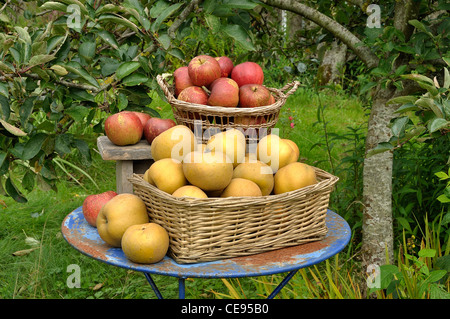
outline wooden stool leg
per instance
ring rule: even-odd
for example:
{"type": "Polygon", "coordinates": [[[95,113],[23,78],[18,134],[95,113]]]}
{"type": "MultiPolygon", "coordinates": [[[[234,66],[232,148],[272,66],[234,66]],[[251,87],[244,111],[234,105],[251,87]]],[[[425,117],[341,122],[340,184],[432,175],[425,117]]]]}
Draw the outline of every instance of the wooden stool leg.
{"type": "Polygon", "coordinates": [[[118,194],[125,193],[133,193],[133,186],[128,180],[128,179],[133,173],[133,161],[131,160],[117,160],[116,163],[116,191],[118,194]]]}

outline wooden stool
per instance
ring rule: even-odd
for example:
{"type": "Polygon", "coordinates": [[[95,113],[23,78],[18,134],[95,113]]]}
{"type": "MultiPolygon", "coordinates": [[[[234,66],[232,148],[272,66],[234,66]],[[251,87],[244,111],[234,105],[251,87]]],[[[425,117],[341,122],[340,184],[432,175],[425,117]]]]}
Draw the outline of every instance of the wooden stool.
{"type": "Polygon", "coordinates": [[[97,140],[97,146],[103,160],[116,160],[116,191],[118,194],[123,193],[133,193],[133,185],[127,180],[133,173],[142,174],[147,170],[154,161],[151,155],[151,148],[147,141],[143,139],[136,144],[127,146],[117,146],[110,141],[107,136],[100,136],[97,140]]]}

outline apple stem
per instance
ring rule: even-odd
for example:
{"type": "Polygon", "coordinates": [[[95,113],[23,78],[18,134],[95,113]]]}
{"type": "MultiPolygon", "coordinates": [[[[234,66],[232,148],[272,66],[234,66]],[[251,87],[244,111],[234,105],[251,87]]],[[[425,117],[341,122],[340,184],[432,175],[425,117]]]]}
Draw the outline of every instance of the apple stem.
{"type": "Polygon", "coordinates": [[[209,89],[204,86],[202,86],[202,88],[209,96],[211,93],[211,91],[209,89]]]}

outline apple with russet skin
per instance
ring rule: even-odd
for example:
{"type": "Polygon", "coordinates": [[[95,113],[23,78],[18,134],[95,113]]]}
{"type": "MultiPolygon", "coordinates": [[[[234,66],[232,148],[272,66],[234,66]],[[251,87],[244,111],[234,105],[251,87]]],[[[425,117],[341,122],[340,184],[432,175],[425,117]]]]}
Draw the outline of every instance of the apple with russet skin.
{"type": "Polygon", "coordinates": [[[207,104],[211,106],[236,107],[239,102],[239,88],[236,82],[229,78],[222,77],[215,80],[211,85],[211,92],[207,101],[207,104]]]}
{"type": "Polygon", "coordinates": [[[233,62],[232,61],[229,57],[225,56],[220,56],[222,57],[215,57],[219,64],[221,69],[221,77],[229,77],[234,66],[233,62]]]}
{"type": "Polygon", "coordinates": [[[122,238],[121,245],[124,255],[132,262],[144,264],[152,264],[161,261],[167,253],[169,246],[169,236],[166,230],[161,226],[153,222],[143,224],[130,226],[125,232],[122,238]]]}
{"type": "Polygon", "coordinates": [[[262,85],[264,80],[264,74],[262,69],[260,65],[254,62],[247,61],[237,65],[233,67],[231,74],[231,78],[236,81],[239,86],[240,87],[247,84],[257,84],[262,85]]]}
{"type": "Polygon", "coordinates": [[[116,247],[121,247],[121,243],[122,237],[128,227],[134,225],[148,223],[149,219],[146,206],[143,200],[135,194],[123,193],[117,195],[107,202],[101,209],[98,215],[96,222],[98,233],[102,240],[111,246],[116,247]]]}
{"type": "Polygon", "coordinates": [[[174,120],[170,119],[165,119],[153,117],[147,121],[144,127],[144,134],[145,138],[150,145],[154,139],[160,134],[170,128],[175,126],[176,124],[174,120]]]}
{"type": "Polygon", "coordinates": [[[207,104],[208,96],[206,92],[200,87],[196,86],[193,86],[186,88],[182,91],[180,93],[178,97],[178,100],[184,101],[190,103],[206,105],[207,104]]]}
{"type": "Polygon", "coordinates": [[[173,75],[174,77],[175,92],[174,92],[176,97],[179,95],[182,90],[186,88],[194,85],[189,77],[188,68],[187,66],[183,66],[176,69],[173,75]]]}
{"type": "Polygon", "coordinates": [[[262,106],[269,105],[271,95],[269,90],[263,86],[258,84],[247,84],[239,87],[239,106],[245,108],[257,107],[262,106]]]}
{"type": "Polygon", "coordinates": [[[132,112],[127,111],[123,111],[109,116],[105,121],[104,131],[106,135],[112,143],[119,146],[130,145],[135,144],[141,140],[143,132],[143,127],[142,123],[140,119],[137,115],[132,112]]]}
{"type": "Polygon", "coordinates": [[[204,86],[207,87],[216,79],[221,77],[221,69],[218,61],[214,58],[210,56],[206,55],[200,55],[195,57],[189,62],[188,66],[188,70],[189,76],[193,84],[200,87],[204,86]]]}
{"type": "Polygon", "coordinates": [[[114,191],[108,191],[101,193],[88,195],[85,199],[83,203],[82,208],[83,215],[86,220],[91,226],[96,227],[96,220],[99,213],[104,204],[105,204],[111,199],[118,194],[114,191]]]}

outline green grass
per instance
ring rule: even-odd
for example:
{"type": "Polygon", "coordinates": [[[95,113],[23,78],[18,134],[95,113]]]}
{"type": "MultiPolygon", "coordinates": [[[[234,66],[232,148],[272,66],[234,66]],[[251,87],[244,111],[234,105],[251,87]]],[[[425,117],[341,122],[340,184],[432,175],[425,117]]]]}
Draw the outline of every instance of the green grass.
{"type": "MultiPolygon", "coordinates": [[[[96,298],[152,298],[156,297],[144,276],[140,273],[108,265],[85,256],[71,248],[61,235],[61,223],[65,216],[77,207],[81,206],[86,196],[115,188],[115,162],[103,161],[98,153],[93,151],[93,164],[88,168],[84,168],[99,186],[98,188],[80,172],[69,167],[66,168],[81,182],[81,186],[68,177],[63,171],[59,170],[60,179],[57,185],[58,191],[43,191],[36,189],[27,195],[28,204],[19,204],[6,197],[0,197],[4,204],[0,209],[0,299],[23,298],[49,299],[96,298]],[[81,276],[81,288],[68,288],[66,281],[70,274],[66,268],[73,264],[80,266],[81,276]],[[33,248],[25,241],[26,237],[33,237],[39,244],[37,248],[23,255],[13,256],[17,252],[33,248]]],[[[280,115],[279,127],[281,136],[292,139],[299,145],[302,158],[307,162],[327,170],[330,169],[327,150],[324,146],[311,148],[315,143],[324,143],[324,134],[323,125],[317,123],[317,105],[326,105],[325,116],[328,123],[327,129],[329,133],[345,134],[347,126],[357,126],[366,121],[364,110],[358,100],[333,92],[320,93],[320,102],[317,94],[311,90],[300,88],[290,96],[280,115]],[[293,116],[295,125],[292,130],[289,123],[289,116],[293,116]]],[[[226,283],[219,279],[202,280],[189,278],[186,282],[186,297],[191,298],[223,298],[232,297],[226,283]]],[[[260,298],[264,291],[271,287],[270,281],[279,280],[280,276],[271,278],[248,278],[240,280],[234,287],[242,287],[242,294],[247,298],[260,298]]],[[[177,298],[178,292],[176,278],[155,275],[154,279],[165,298],[177,298]]],[[[300,292],[303,299],[311,296],[305,291],[296,291],[296,282],[303,279],[297,273],[293,285],[280,295],[284,298],[296,298],[300,292]]],[[[173,117],[167,103],[163,102],[155,96],[151,107],[156,109],[165,117],[173,117]]],[[[330,154],[338,161],[347,145],[337,143],[330,154]]]]}

